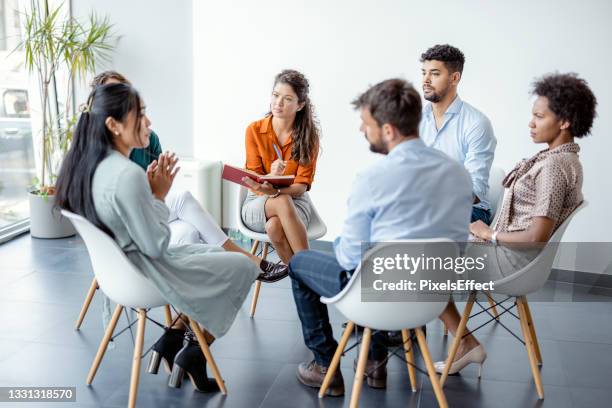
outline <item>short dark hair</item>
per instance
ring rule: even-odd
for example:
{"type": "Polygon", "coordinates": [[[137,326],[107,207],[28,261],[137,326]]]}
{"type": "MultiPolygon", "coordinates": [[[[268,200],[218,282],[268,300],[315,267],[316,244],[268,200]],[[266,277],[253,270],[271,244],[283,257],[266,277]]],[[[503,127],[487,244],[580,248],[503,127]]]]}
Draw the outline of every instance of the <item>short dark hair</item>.
{"type": "Polygon", "coordinates": [[[465,61],[464,54],[457,48],[447,44],[438,44],[430,48],[421,55],[420,62],[435,60],[443,62],[450,73],[457,72],[462,74],[465,61]]]}
{"type": "Polygon", "coordinates": [[[123,75],[116,71],[111,70],[107,70],[95,76],[91,82],[90,86],[92,90],[99,86],[106,84],[107,80],[113,79],[121,83],[131,85],[130,81],[123,75]]]}
{"type": "Polygon", "coordinates": [[[549,109],[561,120],[566,120],[570,122],[570,132],[574,137],[581,138],[589,134],[596,114],[597,101],[595,96],[584,79],[578,77],[576,73],[568,73],[564,74],[556,73],[551,73],[543,76],[533,82],[533,87],[532,94],[548,98],[549,109]]]}
{"type": "Polygon", "coordinates": [[[401,134],[405,136],[414,135],[418,136],[418,129],[422,111],[421,98],[419,94],[409,81],[395,78],[383,81],[371,87],[352,102],[355,109],[363,108],[367,108],[379,126],[387,123],[397,128],[401,134]]]}

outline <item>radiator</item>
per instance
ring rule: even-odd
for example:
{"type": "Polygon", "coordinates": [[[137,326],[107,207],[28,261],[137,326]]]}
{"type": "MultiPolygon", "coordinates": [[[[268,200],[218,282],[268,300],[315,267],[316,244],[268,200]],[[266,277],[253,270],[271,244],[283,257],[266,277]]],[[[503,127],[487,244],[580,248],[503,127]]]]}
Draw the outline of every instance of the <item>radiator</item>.
{"type": "Polygon", "coordinates": [[[222,164],[220,161],[213,161],[191,158],[186,158],[179,161],[180,170],[175,179],[172,187],[172,191],[189,191],[200,204],[210,213],[220,226],[222,225],[222,192],[221,188],[222,184],[221,180],[222,164]]]}

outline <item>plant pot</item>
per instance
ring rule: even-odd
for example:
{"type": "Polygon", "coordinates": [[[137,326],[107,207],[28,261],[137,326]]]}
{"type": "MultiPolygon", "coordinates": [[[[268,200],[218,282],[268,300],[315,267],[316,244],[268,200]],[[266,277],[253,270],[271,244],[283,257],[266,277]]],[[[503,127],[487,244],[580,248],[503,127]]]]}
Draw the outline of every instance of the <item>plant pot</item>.
{"type": "Polygon", "coordinates": [[[33,193],[29,193],[30,215],[30,233],[32,237],[39,238],[62,238],[75,235],[76,231],[70,221],[61,215],[59,208],[54,208],[55,196],[51,195],[46,197],[33,193]]]}

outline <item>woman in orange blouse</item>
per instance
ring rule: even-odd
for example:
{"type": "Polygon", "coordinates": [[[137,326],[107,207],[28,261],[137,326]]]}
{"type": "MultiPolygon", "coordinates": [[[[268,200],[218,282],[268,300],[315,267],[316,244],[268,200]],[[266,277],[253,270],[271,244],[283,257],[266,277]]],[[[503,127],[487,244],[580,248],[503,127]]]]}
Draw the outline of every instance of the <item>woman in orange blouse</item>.
{"type": "Polygon", "coordinates": [[[259,184],[248,178],[243,179],[251,188],[242,208],[242,217],[245,225],[254,231],[267,233],[281,260],[287,265],[294,253],[308,249],[308,243],[306,229],[310,221],[312,212],[312,204],[306,192],[310,190],[314,176],[319,146],[320,131],[309,96],[309,83],[302,73],[293,70],[284,70],[275,78],[270,105],[270,112],[262,119],[251,123],[246,130],[246,168],[263,175],[295,175],[294,183],[288,187],[277,189],[268,183],[259,184]],[[282,155],[279,159],[275,146],[282,155]]]}

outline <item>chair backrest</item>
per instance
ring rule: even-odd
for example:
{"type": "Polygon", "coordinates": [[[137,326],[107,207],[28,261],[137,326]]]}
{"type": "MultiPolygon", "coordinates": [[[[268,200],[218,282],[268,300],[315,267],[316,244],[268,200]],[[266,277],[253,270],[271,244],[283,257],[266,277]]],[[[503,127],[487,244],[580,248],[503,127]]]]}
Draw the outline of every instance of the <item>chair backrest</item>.
{"type": "Polygon", "coordinates": [[[487,200],[491,208],[492,219],[494,218],[498,210],[501,206],[505,189],[502,185],[502,182],[505,176],[505,172],[502,168],[493,166],[490,171],[489,176],[488,182],[489,188],[487,196],[487,200]]]}
{"type": "Polygon", "coordinates": [[[238,186],[239,190],[237,197],[236,212],[236,220],[240,233],[247,237],[247,238],[263,242],[270,242],[269,238],[268,238],[266,233],[261,233],[250,230],[244,223],[242,217],[242,207],[248,193],[248,189],[242,186],[238,186]]]}
{"type": "Polygon", "coordinates": [[[507,295],[518,296],[526,295],[534,292],[540,289],[545,283],[550,275],[556,254],[563,235],[572,219],[577,213],[588,205],[587,201],[583,201],[567,218],[557,229],[544,247],[533,261],[515,273],[495,282],[493,293],[498,293],[507,295]]]}
{"type": "Polygon", "coordinates": [[[113,239],[82,216],[63,210],[61,214],[70,220],[84,241],[87,248],[98,284],[104,293],[113,301],[124,306],[142,308],[155,307],[167,304],[158,290],[129,260],[113,239]]]}
{"type": "Polygon", "coordinates": [[[242,186],[237,187],[239,190],[237,200],[237,204],[236,208],[237,212],[237,221],[240,228],[248,229],[244,223],[242,219],[241,210],[242,212],[242,206],[245,200],[248,193],[248,189],[242,186]]]}
{"type": "MultiPolygon", "coordinates": [[[[332,298],[320,298],[323,303],[333,305],[349,320],[362,326],[380,330],[398,330],[419,327],[437,318],[445,308],[449,299],[449,295],[436,295],[435,300],[416,300],[419,293],[402,292],[400,301],[362,301],[362,294],[375,292],[372,288],[362,288],[362,265],[360,264],[343,290],[332,298]]],[[[372,249],[363,257],[364,261],[379,256],[401,253],[414,257],[447,256],[456,258],[459,254],[458,246],[451,240],[439,238],[437,239],[409,240],[400,241],[378,245],[372,249]]],[[[427,279],[428,271],[420,271],[411,276],[410,281],[417,282],[421,279],[427,279]]],[[[448,271],[449,278],[456,274],[452,271],[448,271]]],[[[437,273],[435,279],[441,278],[437,273]]]]}

